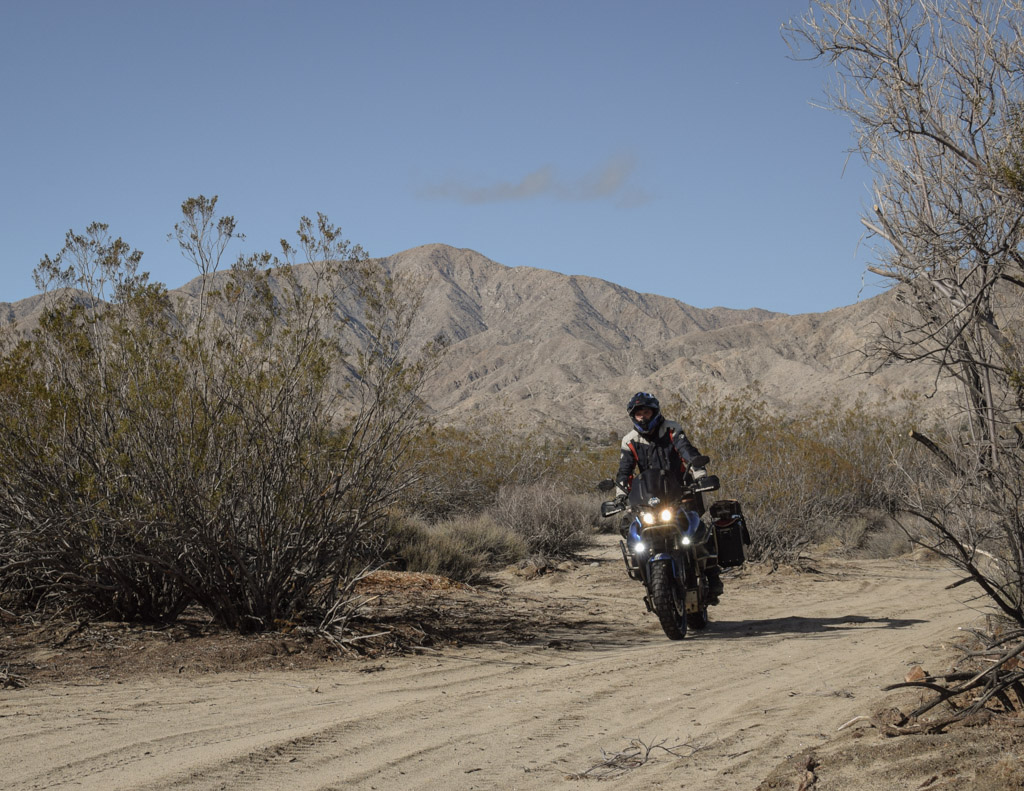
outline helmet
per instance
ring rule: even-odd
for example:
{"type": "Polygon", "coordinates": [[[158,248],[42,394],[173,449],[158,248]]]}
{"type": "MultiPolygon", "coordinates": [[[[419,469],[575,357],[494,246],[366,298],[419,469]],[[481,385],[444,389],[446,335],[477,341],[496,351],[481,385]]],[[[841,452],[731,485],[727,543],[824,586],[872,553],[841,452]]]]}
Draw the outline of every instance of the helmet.
{"type": "Polygon", "coordinates": [[[644,392],[638,392],[631,397],[627,405],[627,411],[637,431],[641,433],[653,432],[661,423],[663,418],[660,413],[660,405],[658,399],[650,393],[644,392]],[[654,414],[649,418],[641,421],[634,417],[634,412],[641,407],[651,408],[654,414]]]}

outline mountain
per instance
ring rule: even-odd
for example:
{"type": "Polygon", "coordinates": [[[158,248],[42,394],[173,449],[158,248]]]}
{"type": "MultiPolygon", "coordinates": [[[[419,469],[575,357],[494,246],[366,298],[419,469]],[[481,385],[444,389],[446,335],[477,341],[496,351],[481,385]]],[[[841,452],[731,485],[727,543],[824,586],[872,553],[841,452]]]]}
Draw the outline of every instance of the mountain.
{"type": "MultiPolygon", "coordinates": [[[[647,390],[664,397],[703,390],[732,396],[756,384],[765,399],[785,410],[854,399],[883,404],[905,396],[929,392],[935,373],[926,367],[890,366],[873,371],[863,351],[896,307],[889,293],[824,313],[789,315],[758,309],[697,308],[663,296],[639,293],[597,278],[565,275],[535,268],[503,266],[474,251],[433,243],[380,260],[387,271],[412,281],[423,300],[415,325],[416,337],[431,338],[443,332],[451,344],[425,395],[428,403],[443,421],[479,421],[500,413],[520,423],[556,421],[568,427],[604,432],[623,427],[625,401],[637,390],[647,390]]],[[[0,322],[30,326],[41,305],[40,296],[13,303],[0,303],[0,322]]],[[[358,344],[362,306],[351,288],[338,296],[340,310],[355,318],[345,343],[358,344]]],[[[189,299],[198,291],[196,280],[175,292],[189,299]]]]}
{"type": "Polygon", "coordinates": [[[789,315],[760,310],[699,309],[670,298],[635,292],[597,278],[567,275],[526,267],[505,267],[469,250],[430,244],[398,254],[383,261],[389,270],[418,279],[424,299],[418,327],[424,338],[444,330],[453,343],[427,396],[432,406],[445,418],[465,420],[500,410],[520,421],[557,419],[571,425],[603,430],[622,426],[626,399],[640,389],[661,395],[684,394],[703,388],[715,393],[734,395],[756,384],[767,400],[784,409],[859,399],[876,404],[929,391],[934,373],[925,367],[884,367],[872,373],[864,350],[895,307],[892,295],[884,294],[826,313],[789,315]]]}

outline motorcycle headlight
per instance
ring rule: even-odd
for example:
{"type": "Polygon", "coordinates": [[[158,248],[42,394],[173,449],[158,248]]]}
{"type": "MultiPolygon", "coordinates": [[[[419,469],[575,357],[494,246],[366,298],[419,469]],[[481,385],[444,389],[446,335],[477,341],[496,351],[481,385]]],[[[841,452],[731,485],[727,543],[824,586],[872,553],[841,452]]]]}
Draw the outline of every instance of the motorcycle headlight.
{"type": "Polygon", "coordinates": [[[691,544],[691,540],[689,536],[683,536],[681,540],[682,545],[686,546],[691,544]]]}
{"type": "Polygon", "coordinates": [[[645,511],[642,515],[642,519],[645,525],[653,525],[656,520],[653,512],[645,511]]]}
{"type": "Polygon", "coordinates": [[[667,522],[671,521],[673,517],[673,513],[671,509],[663,509],[660,514],[660,518],[662,522],[667,522]]]}
{"type": "Polygon", "coordinates": [[[633,547],[635,554],[642,554],[646,548],[643,542],[636,542],[633,547]]]}

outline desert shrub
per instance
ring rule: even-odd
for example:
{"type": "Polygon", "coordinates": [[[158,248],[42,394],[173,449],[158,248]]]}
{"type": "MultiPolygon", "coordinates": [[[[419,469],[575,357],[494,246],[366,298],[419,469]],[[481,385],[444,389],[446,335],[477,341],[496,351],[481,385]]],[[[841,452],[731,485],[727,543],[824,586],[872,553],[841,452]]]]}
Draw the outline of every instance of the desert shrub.
{"type": "Polygon", "coordinates": [[[913,549],[914,544],[907,532],[892,515],[881,511],[866,509],[842,518],[836,519],[833,528],[819,541],[819,548],[829,552],[864,558],[890,558],[905,554],[913,549]]]}
{"type": "Polygon", "coordinates": [[[402,459],[423,421],[418,393],[432,357],[407,358],[412,303],[403,303],[392,280],[370,266],[324,217],[300,222],[298,238],[309,264],[303,273],[268,255],[243,258],[220,276],[215,266],[234,231],[234,220],[214,215],[215,201],[201,197],[183,203],[184,221],[176,229],[180,245],[202,275],[195,301],[177,300],[137,272],[140,255],[96,223],[84,235],[69,234],[62,254],[42,262],[36,274],[78,296],[53,302],[33,336],[7,349],[0,362],[0,588],[7,603],[79,609],[113,618],[171,621],[189,601],[203,605],[219,622],[243,632],[302,620],[330,628],[360,572],[373,558],[378,527],[398,490],[402,459]],[[361,322],[365,351],[347,357],[340,348],[335,293],[342,287],[359,289],[367,311],[361,322]],[[354,375],[345,409],[331,376],[343,362],[354,375]]]}
{"type": "Polygon", "coordinates": [[[513,563],[527,556],[527,544],[522,537],[497,524],[489,514],[483,513],[477,515],[458,517],[432,524],[418,517],[400,519],[390,530],[389,556],[407,570],[439,574],[465,582],[475,581],[487,570],[513,563]]]}
{"type": "Polygon", "coordinates": [[[550,480],[557,481],[573,492],[591,491],[601,477],[606,477],[617,462],[618,448],[596,447],[579,439],[537,426],[514,425],[497,417],[487,421],[487,426],[447,427],[432,429],[410,453],[408,463],[433,470],[406,489],[402,508],[433,520],[481,512],[493,506],[502,487],[531,485],[550,480]]]}
{"type": "Polygon", "coordinates": [[[166,294],[158,289],[127,281],[109,309],[71,298],[52,306],[30,341],[21,341],[0,363],[0,438],[5,464],[0,473],[0,528],[2,532],[0,584],[9,600],[33,606],[77,607],[112,618],[163,620],[174,618],[188,602],[188,595],[157,557],[177,536],[171,497],[156,497],[152,487],[174,488],[176,480],[151,474],[159,459],[171,455],[177,405],[173,393],[182,376],[180,365],[168,354],[166,340],[174,330],[165,316],[166,294]]]}
{"type": "MultiPolygon", "coordinates": [[[[796,413],[773,410],[755,390],[734,397],[714,398],[706,393],[693,393],[688,401],[667,396],[663,412],[680,420],[695,443],[712,457],[711,470],[721,478],[723,489],[705,499],[734,498],[743,502],[755,541],[749,552],[752,558],[789,561],[808,545],[824,544],[834,549],[860,549],[875,528],[872,513],[892,510],[897,476],[893,465],[913,463],[906,446],[906,427],[914,422],[910,404],[881,411],[859,403],[846,406],[834,403],[796,413]],[[864,530],[855,530],[858,517],[864,517],[864,530]]],[[[490,420],[485,428],[448,428],[435,430],[413,453],[438,472],[409,489],[402,506],[429,519],[441,519],[493,509],[499,522],[514,530],[525,530],[531,545],[559,544],[552,524],[564,519],[552,515],[579,496],[577,509],[589,517],[597,514],[600,497],[587,497],[597,480],[613,475],[619,456],[618,443],[601,446],[545,430],[504,425],[490,420]],[[557,501],[526,514],[528,500],[518,489],[540,492],[532,500],[549,502],[544,490],[554,482],[565,488],[557,501]]],[[[613,529],[617,522],[594,517],[600,529],[613,529]]]]}
{"type": "Polygon", "coordinates": [[[528,485],[506,486],[500,489],[491,513],[498,524],[522,537],[531,553],[549,557],[569,557],[590,544],[597,527],[598,513],[594,498],[577,494],[565,486],[554,482],[541,482],[528,485]]]}
{"type": "Polygon", "coordinates": [[[550,482],[501,486],[494,497],[482,500],[485,510],[455,515],[432,521],[419,514],[404,513],[393,518],[389,531],[387,558],[393,564],[411,571],[427,571],[466,581],[477,578],[486,571],[513,563],[530,555],[553,557],[569,557],[591,543],[592,537],[600,526],[599,496],[575,493],[566,486],[550,482]]]}
{"type": "Polygon", "coordinates": [[[896,521],[889,516],[873,523],[856,546],[856,551],[859,556],[870,558],[890,558],[904,554],[912,550],[915,545],[914,538],[896,521]]]}
{"type": "MultiPolygon", "coordinates": [[[[807,545],[843,541],[851,519],[874,510],[890,510],[894,494],[894,451],[902,459],[899,441],[911,422],[909,405],[895,412],[872,409],[861,403],[845,406],[835,403],[794,414],[784,414],[770,408],[755,390],[741,395],[716,399],[699,392],[686,402],[676,398],[665,411],[679,416],[693,442],[712,458],[711,470],[721,478],[722,489],[711,497],[740,499],[748,516],[753,543],[748,552],[754,559],[791,560],[807,545]]],[[[860,539],[849,535],[847,541],[860,539]]]]}
{"type": "Polygon", "coordinates": [[[1024,517],[1020,508],[1024,499],[1024,450],[1017,439],[1004,444],[995,462],[985,456],[988,450],[979,451],[979,445],[963,436],[948,438],[934,432],[941,444],[921,444],[914,450],[922,464],[914,473],[907,472],[903,480],[901,506],[897,514],[900,524],[916,537],[915,541],[951,563],[977,584],[1002,614],[1020,625],[1024,625],[1024,517]]]}

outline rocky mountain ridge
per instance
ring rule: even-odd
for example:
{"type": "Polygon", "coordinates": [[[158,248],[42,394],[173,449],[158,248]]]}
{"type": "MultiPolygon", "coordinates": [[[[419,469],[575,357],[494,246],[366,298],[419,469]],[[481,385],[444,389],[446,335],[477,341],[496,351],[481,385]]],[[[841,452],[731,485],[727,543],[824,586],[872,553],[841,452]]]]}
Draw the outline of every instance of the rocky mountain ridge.
{"type": "MultiPolygon", "coordinates": [[[[697,308],[667,297],[636,292],[603,280],[526,267],[506,267],[468,249],[432,243],[380,260],[386,270],[411,282],[423,301],[415,323],[416,336],[425,339],[444,333],[450,346],[425,395],[441,421],[477,421],[500,415],[522,425],[538,421],[603,432],[622,427],[624,403],[632,393],[643,389],[665,397],[703,391],[734,396],[755,385],[764,398],[781,409],[792,410],[833,402],[850,403],[858,399],[879,405],[930,391],[934,373],[925,367],[891,366],[873,370],[864,350],[895,308],[891,294],[884,294],[824,313],[789,315],[758,309],[697,308]]],[[[13,303],[0,303],[0,324],[29,325],[42,305],[40,296],[13,303]]],[[[338,295],[339,311],[358,318],[363,309],[351,288],[338,295]]],[[[175,292],[187,298],[195,291],[195,280],[175,292]]],[[[345,342],[358,344],[358,332],[345,342]]]]}
{"type": "Polygon", "coordinates": [[[731,396],[755,385],[767,400],[782,409],[796,409],[833,402],[851,403],[858,399],[878,405],[929,391],[934,373],[925,367],[884,367],[874,371],[864,351],[896,307],[889,293],[824,313],[789,315],[758,309],[697,308],[667,297],[635,292],[602,280],[523,267],[507,268],[474,252],[432,244],[392,256],[385,262],[390,270],[418,279],[425,299],[419,320],[423,336],[445,330],[453,343],[427,399],[444,416],[504,413],[521,421],[558,419],[574,426],[622,427],[624,403],[637,390],[684,396],[698,389],[731,396]]]}

